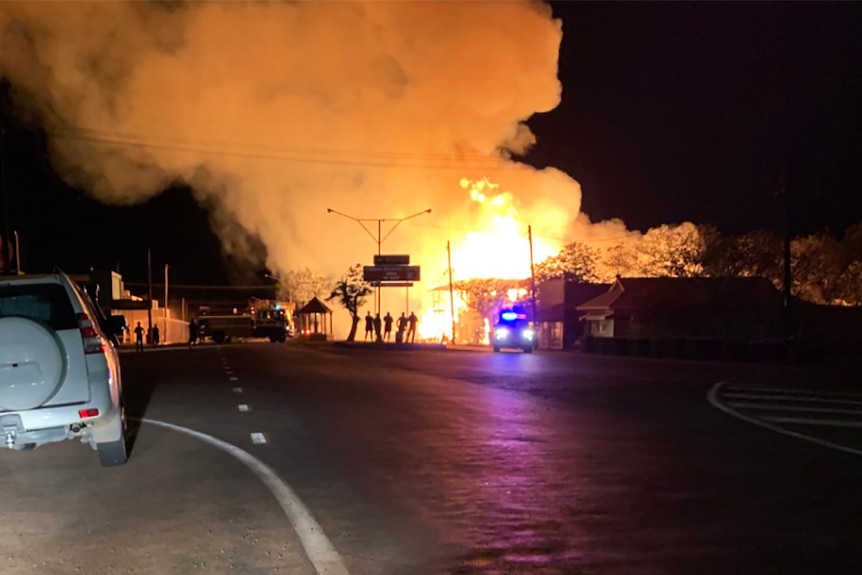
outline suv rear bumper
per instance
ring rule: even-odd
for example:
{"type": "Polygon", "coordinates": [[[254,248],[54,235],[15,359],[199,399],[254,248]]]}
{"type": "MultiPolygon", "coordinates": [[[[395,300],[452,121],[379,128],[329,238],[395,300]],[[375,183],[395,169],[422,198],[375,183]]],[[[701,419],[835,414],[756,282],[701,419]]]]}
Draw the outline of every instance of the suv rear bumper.
{"type": "Polygon", "coordinates": [[[17,412],[13,411],[0,412],[0,441],[5,448],[20,449],[78,437],[87,442],[93,427],[112,421],[119,413],[118,403],[113,401],[107,385],[94,386],[92,400],[88,402],[59,406],[52,406],[17,412]],[[100,415],[82,419],[78,411],[96,409],[100,415]]]}

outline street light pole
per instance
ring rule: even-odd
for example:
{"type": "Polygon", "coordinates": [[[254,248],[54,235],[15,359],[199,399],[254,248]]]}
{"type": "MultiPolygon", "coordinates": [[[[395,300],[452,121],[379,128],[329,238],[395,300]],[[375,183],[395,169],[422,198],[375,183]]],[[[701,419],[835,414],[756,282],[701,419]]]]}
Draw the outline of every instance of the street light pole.
{"type": "Polygon", "coordinates": [[[165,327],[164,336],[164,341],[167,342],[168,328],[168,275],[169,265],[165,263],[164,270],[164,319],[165,319],[164,323],[165,327]]]}
{"type": "MultiPolygon", "coordinates": [[[[377,255],[381,255],[382,244],[398,227],[403,222],[416,217],[426,214],[430,214],[432,210],[430,208],[402,218],[358,218],[327,207],[327,213],[333,213],[341,216],[356,222],[366,231],[377,244],[377,255]],[[394,224],[385,235],[382,235],[382,223],[394,222],[394,224]],[[375,236],[365,223],[377,222],[377,235],[375,236]]],[[[381,297],[380,287],[376,287],[375,309],[375,313],[380,313],[381,297]]]]}

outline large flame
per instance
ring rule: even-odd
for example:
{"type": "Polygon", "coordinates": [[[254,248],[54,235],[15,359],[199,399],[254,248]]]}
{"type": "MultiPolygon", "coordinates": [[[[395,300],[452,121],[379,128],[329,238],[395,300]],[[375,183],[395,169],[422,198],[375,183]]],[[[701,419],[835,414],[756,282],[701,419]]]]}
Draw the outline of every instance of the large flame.
{"type": "MultiPolygon", "coordinates": [[[[559,214],[549,214],[549,221],[528,222],[518,209],[517,198],[513,192],[501,189],[500,185],[486,177],[476,180],[461,178],[460,187],[467,192],[475,213],[476,230],[467,231],[460,243],[452,247],[452,275],[454,281],[482,278],[511,279],[525,279],[531,276],[530,238],[527,227],[531,225],[544,229],[557,225],[559,214]]],[[[445,341],[452,340],[452,304],[448,291],[437,288],[426,301],[425,310],[421,318],[419,334],[422,339],[445,341]]],[[[537,263],[558,253],[561,247],[560,242],[532,234],[532,262],[537,263]]],[[[466,311],[466,306],[460,294],[454,294],[455,324],[466,311]]],[[[513,302],[528,295],[526,290],[510,289],[507,294],[508,299],[513,302]]],[[[488,328],[486,324],[481,340],[487,343],[488,328]]],[[[534,213],[533,217],[543,215],[534,213]]]]}
{"type": "MultiPolygon", "coordinates": [[[[530,277],[530,242],[528,234],[528,225],[533,224],[543,228],[544,221],[530,222],[524,221],[517,207],[514,193],[500,190],[500,185],[492,182],[487,177],[476,181],[464,178],[460,182],[461,187],[468,191],[470,198],[478,209],[477,230],[468,232],[461,245],[452,250],[453,275],[458,279],[485,278],[512,279],[522,279],[530,277]]],[[[560,244],[534,235],[533,240],[533,259],[536,263],[559,252],[560,244]]]]}

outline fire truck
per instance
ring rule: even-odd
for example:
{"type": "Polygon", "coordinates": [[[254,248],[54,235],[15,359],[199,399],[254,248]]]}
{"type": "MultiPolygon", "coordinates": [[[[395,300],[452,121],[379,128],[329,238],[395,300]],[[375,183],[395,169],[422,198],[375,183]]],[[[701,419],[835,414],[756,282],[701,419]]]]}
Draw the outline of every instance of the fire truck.
{"type": "Polygon", "coordinates": [[[201,338],[209,338],[215,342],[220,344],[242,339],[257,338],[267,338],[272,342],[283,342],[291,335],[289,307],[273,300],[264,300],[253,298],[249,303],[248,307],[241,312],[235,310],[231,313],[214,313],[209,309],[202,309],[197,319],[201,338]]]}

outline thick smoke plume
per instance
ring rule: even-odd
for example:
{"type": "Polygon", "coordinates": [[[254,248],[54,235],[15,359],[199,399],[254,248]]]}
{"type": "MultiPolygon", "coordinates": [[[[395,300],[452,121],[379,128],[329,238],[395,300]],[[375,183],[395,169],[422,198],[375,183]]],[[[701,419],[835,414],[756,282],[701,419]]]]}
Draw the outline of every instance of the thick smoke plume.
{"type": "Polygon", "coordinates": [[[445,256],[445,240],[471,228],[471,205],[459,183],[460,179],[489,177],[516,196],[526,220],[552,214],[549,230],[562,235],[580,211],[580,186],[565,173],[552,169],[538,171],[507,159],[511,152],[524,152],[535,139],[523,122],[535,113],[549,111],[561,100],[561,87],[556,74],[562,26],[546,5],[535,2],[374,2],[3,3],[0,9],[0,71],[35,105],[51,137],[53,162],[64,178],[106,202],[124,204],[144,201],[179,179],[190,184],[213,213],[213,223],[229,251],[242,251],[235,224],[264,240],[269,267],[281,271],[309,266],[326,273],[339,273],[352,263],[369,260],[377,247],[355,223],[327,213],[328,207],[359,217],[400,217],[431,207],[433,214],[402,225],[383,250],[445,256]]]}

